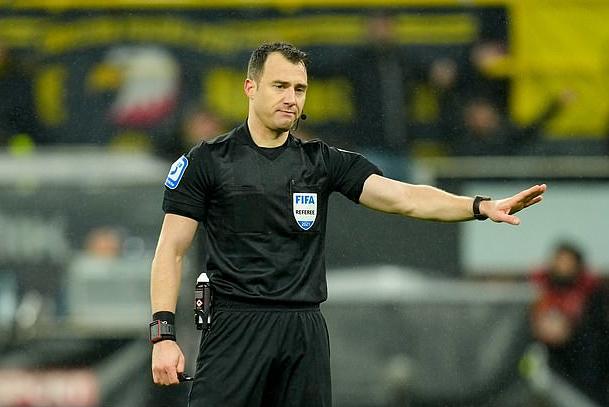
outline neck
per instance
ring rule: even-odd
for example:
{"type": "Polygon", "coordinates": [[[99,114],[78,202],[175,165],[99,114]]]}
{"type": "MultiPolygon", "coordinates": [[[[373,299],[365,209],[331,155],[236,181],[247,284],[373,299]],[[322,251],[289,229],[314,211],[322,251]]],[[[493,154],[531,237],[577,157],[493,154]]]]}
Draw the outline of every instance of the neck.
{"type": "Polygon", "coordinates": [[[256,118],[256,116],[250,113],[247,120],[248,129],[255,144],[260,147],[272,148],[282,146],[285,142],[288,136],[289,131],[272,130],[267,127],[256,118]]]}

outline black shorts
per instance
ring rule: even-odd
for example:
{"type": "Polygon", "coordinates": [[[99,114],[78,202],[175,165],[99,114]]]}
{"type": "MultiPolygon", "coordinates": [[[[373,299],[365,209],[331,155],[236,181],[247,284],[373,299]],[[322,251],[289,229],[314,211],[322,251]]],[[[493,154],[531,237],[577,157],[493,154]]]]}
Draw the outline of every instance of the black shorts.
{"type": "Polygon", "coordinates": [[[215,298],[211,329],[202,336],[195,377],[189,397],[189,407],[274,407],[331,407],[331,393],[329,347],[327,327],[318,305],[262,305],[215,298]]]}

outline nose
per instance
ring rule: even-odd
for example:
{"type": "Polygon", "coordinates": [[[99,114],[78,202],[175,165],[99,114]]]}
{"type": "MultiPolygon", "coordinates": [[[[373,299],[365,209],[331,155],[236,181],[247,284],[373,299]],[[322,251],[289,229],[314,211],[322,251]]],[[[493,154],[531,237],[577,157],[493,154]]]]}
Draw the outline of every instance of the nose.
{"type": "Polygon", "coordinates": [[[291,87],[288,87],[284,93],[284,103],[288,104],[291,106],[295,104],[296,104],[296,98],[295,89],[291,87]]]}

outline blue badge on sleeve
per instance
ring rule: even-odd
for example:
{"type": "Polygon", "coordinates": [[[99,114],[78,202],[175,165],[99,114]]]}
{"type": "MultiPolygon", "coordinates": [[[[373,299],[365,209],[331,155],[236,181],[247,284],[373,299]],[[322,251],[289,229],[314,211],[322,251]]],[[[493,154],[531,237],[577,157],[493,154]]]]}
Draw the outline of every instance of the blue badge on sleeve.
{"type": "Polygon", "coordinates": [[[181,180],[188,165],[188,160],[185,156],[181,156],[178,160],[173,163],[168,174],[167,178],[165,182],[165,186],[171,189],[175,189],[179,184],[180,180],[181,180]]]}

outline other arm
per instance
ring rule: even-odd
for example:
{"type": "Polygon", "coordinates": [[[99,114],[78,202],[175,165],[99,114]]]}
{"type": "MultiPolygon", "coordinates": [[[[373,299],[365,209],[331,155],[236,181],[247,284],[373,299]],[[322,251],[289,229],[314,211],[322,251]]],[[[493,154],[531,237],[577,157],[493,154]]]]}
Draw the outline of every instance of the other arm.
{"type": "MultiPolygon", "coordinates": [[[[165,311],[175,312],[180,285],[183,260],[191,244],[198,226],[198,222],[189,218],[172,214],[166,214],[164,220],[151,269],[151,304],[152,312],[165,311]]],[[[168,385],[179,383],[176,373],[184,371],[184,357],[177,343],[171,340],[164,340],[153,345],[152,360],[152,369],[153,379],[156,384],[168,385]]]]}
{"type": "MultiPolygon", "coordinates": [[[[473,198],[455,195],[427,185],[414,185],[394,180],[377,175],[371,175],[366,180],[360,198],[360,203],[369,208],[384,212],[420,219],[449,222],[463,221],[473,219],[473,198]]],[[[480,202],[480,213],[487,216],[495,222],[504,222],[515,225],[520,224],[520,219],[513,214],[542,200],[547,185],[543,184],[531,187],[505,199],[486,201],[480,202]]]]}

